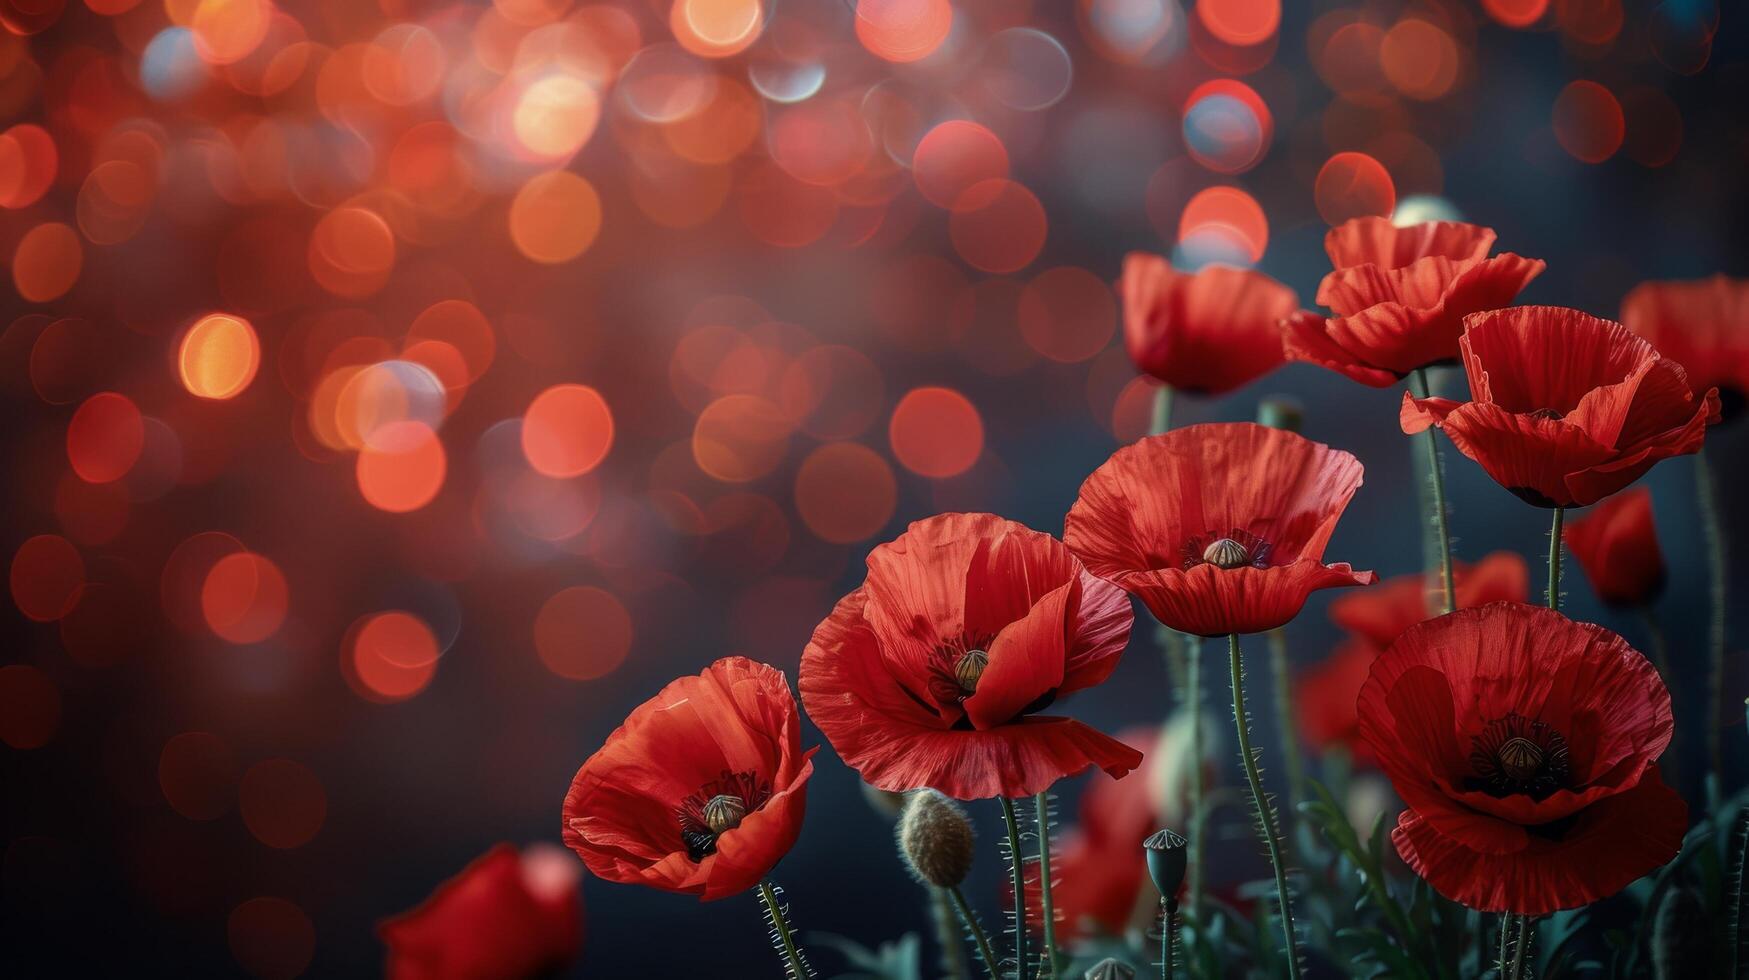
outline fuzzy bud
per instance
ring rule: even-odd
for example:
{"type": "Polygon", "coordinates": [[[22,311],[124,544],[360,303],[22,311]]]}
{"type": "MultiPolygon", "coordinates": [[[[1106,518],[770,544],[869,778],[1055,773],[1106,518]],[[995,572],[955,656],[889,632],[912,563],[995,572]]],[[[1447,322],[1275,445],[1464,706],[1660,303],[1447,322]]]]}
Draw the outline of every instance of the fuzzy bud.
{"type": "Polygon", "coordinates": [[[1149,874],[1160,894],[1169,901],[1173,901],[1183,883],[1187,868],[1187,839],[1169,829],[1163,829],[1153,834],[1143,842],[1149,874]]]}
{"type": "Polygon", "coordinates": [[[1087,970],[1084,975],[1085,980],[1134,980],[1136,973],[1135,969],[1117,959],[1108,957],[1087,970]]]}
{"type": "Polygon", "coordinates": [[[897,835],[900,851],[914,877],[920,882],[943,888],[957,887],[970,873],[974,855],[974,832],[964,810],[959,804],[934,789],[922,789],[910,794],[898,824],[897,835]]]}
{"type": "Polygon", "coordinates": [[[1276,395],[1267,397],[1261,400],[1258,407],[1257,422],[1265,426],[1296,433],[1301,431],[1304,419],[1303,409],[1300,403],[1287,396],[1276,395]]]}

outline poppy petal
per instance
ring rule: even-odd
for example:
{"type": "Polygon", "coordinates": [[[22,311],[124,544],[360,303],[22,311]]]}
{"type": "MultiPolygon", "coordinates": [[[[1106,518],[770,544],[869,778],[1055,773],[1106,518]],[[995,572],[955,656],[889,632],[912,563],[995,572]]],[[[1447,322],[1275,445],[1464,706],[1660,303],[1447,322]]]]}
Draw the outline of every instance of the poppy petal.
{"type": "Polygon", "coordinates": [[[1315,364],[1340,373],[1357,382],[1374,387],[1390,387],[1402,379],[1397,373],[1367,363],[1331,339],[1326,318],[1314,312],[1301,310],[1284,319],[1281,326],[1284,351],[1290,359],[1315,364]]]}
{"type": "Polygon", "coordinates": [[[1367,216],[1352,219],[1331,229],[1325,236],[1325,249],[1335,269],[1371,263],[1386,268],[1399,268],[1427,256],[1441,256],[1454,260],[1478,259],[1487,255],[1496,240],[1496,232],[1489,227],[1459,222],[1434,221],[1399,227],[1386,217],[1367,216]]]}

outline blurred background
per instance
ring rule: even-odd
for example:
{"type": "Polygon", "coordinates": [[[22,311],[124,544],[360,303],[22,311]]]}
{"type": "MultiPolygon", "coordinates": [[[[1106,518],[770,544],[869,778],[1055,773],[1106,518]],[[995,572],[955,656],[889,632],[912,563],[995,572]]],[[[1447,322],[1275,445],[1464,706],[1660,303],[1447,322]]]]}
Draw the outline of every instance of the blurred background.
{"type": "MultiPolygon", "coordinates": [[[[1056,534],[1084,475],[1147,427],[1154,390],[1125,357],[1113,284],[1127,250],[1260,267],[1313,301],[1328,226],[1359,214],[1472,220],[1499,230],[1499,248],[1549,261],[1521,298],[1611,316],[1636,281],[1749,272],[1749,66],[1744,25],[1712,0],[1319,0],[0,0],[0,442],[10,601],[0,613],[0,824],[5,834],[0,959],[18,973],[368,975],[385,955],[374,929],[497,842],[555,842],[569,778],[632,708],[674,677],[736,652],[794,671],[811,629],[859,579],[866,549],[939,510],[988,509],[1056,534]]],[[[1396,421],[1399,395],[1295,364],[1226,399],[1177,399],[1177,423],[1253,418],[1259,396],[1285,393],[1304,405],[1306,435],[1360,455],[1368,476],[1328,555],[1390,576],[1421,567],[1414,459],[1396,421]]],[[[874,941],[928,928],[921,893],[894,858],[889,828],[827,746],[820,752],[802,841],[777,871],[800,927],[874,941]]],[[[711,904],[587,879],[584,975],[671,975],[690,956],[729,976],[775,971],[752,896],[711,904]]],[[[1685,726],[1703,715],[1706,584],[1691,458],[1648,476],[1671,573],[1664,603],[1685,726]]],[[[1521,550],[1540,589],[1547,520],[1447,450],[1459,558],[1521,550]]],[[[1110,732],[1161,719],[1172,692],[1145,627],[1112,682],[1061,706],[1110,732]]],[[[1294,664],[1316,664],[1337,642],[1320,593],[1288,632],[1294,664]]],[[[997,809],[974,806],[986,847],[968,892],[993,922],[998,912],[997,809]]],[[[1217,885],[1266,873],[1237,818],[1210,860],[1217,885]]],[[[1743,500],[1742,431],[1722,427],[1708,438],[1724,501],[1743,500]]],[[[1638,622],[1603,611],[1575,570],[1569,609],[1642,642],[1638,622]]],[[[1728,709],[1730,757],[1744,770],[1742,711],[1728,709]]],[[[1725,696],[1740,705],[1746,682],[1738,654],[1725,696]]],[[[1738,546],[1749,523],[1726,507],[1738,546]]]]}

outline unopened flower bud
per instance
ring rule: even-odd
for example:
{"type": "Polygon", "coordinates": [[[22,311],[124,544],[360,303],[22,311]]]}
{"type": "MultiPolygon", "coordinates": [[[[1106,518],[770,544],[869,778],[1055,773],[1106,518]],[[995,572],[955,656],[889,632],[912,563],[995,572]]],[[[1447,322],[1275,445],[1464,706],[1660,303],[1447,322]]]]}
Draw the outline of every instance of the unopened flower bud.
{"type": "Polygon", "coordinates": [[[1108,957],[1087,970],[1084,975],[1085,980],[1134,980],[1136,973],[1135,969],[1117,959],[1108,957]]]}
{"type": "Polygon", "coordinates": [[[1300,433],[1304,418],[1302,405],[1291,397],[1277,395],[1266,397],[1260,401],[1257,416],[1257,422],[1262,425],[1295,433],[1300,433]]]}
{"type": "Polygon", "coordinates": [[[912,792],[907,801],[897,829],[899,848],[913,876],[920,882],[944,888],[957,887],[969,875],[974,855],[974,833],[965,812],[958,803],[931,788],[912,792]]]}
{"type": "Polygon", "coordinates": [[[1150,877],[1162,896],[1169,901],[1173,900],[1182,885],[1187,869],[1187,838],[1169,829],[1162,829],[1148,837],[1143,843],[1150,877]]]}

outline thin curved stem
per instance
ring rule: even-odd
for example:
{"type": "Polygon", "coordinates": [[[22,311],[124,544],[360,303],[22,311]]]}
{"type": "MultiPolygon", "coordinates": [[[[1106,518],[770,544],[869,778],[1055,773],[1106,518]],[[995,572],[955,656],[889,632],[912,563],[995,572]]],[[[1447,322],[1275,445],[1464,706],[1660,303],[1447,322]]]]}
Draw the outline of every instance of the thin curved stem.
{"type": "Polygon", "coordinates": [[[1697,453],[1694,474],[1707,552],[1711,613],[1708,636],[1708,754],[1711,772],[1718,775],[1722,770],[1723,699],[1726,634],[1727,567],[1722,520],[1709,455],[1704,448],[1697,453]]]}
{"type": "Polygon", "coordinates": [[[1518,915],[1519,927],[1517,945],[1514,953],[1511,971],[1512,980],[1523,980],[1527,961],[1527,952],[1532,942],[1534,931],[1534,921],[1530,916],[1518,915]]]}
{"type": "Polygon", "coordinates": [[[1161,434],[1171,430],[1174,402],[1174,390],[1170,385],[1162,383],[1156,390],[1152,408],[1150,434],[1161,434]]]}
{"type": "Polygon", "coordinates": [[[1291,677],[1288,665],[1285,628],[1276,628],[1267,634],[1272,680],[1272,694],[1282,751],[1286,765],[1288,814],[1296,814],[1302,797],[1303,771],[1296,738],[1296,728],[1292,703],[1291,677]]]}
{"type": "Polygon", "coordinates": [[[1510,952],[1509,941],[1513,916],[1509,914],[1502,914],[1500,924],[1499,948],[1497,960],[1499,976],[1503,980],[1507,977],[1510,960],[1509,956],[1510,952]]]}
{"type": "Polygon", "coordinates": [[[1173,980],[1175,971],[1174,957],[1175,953],[1174,935],[1176,930],[1176,904],[1169,899],[1162,898],[1161,902],[1162,912],[1161,945],[1161,980],[1173,980]]]}
{"type": "Polygon", "coordinates": [[[970,976],[965,958],[963,942],[964,932],[954,926],[957,918],[948,890],[940,887],[930,887],[931,908],[936,927],[936,938],[940,949],[943,972],[952,980],[969,980],[970,976]]]}
{"type": "Polygon", "coordinates": [[[1039,842],[1039,871],[1044,950],[1039,977],[1056,977],[1057,949],[1052,892],[1048,790],[1035,795],[1035,811],[1039,842]]]}
{"type": "Polygon", "coordinates": [[[1288,962],[1288,976],[1294,980],[1300,977],[1300,967],[1291,901],[1281,850],[1280,837],[1272,806],[1266,797],[1251,740],[1243,693],[1243,671],[1238,633],[1229,634],[1229,654],[1234,716],[1241,758],[1251,793],[1254,813],[1271,862],[1278,898],[1280,917],[1288,962]]]}
{"type": "Polygon", "coordinates": [[[1191,783],[1190,802],[1190,828],[1187,861],[1187,889],[1185,906],[1200,931],[1202,921],[1200,917],[1204,864],[1205,783],[1202,714],[1202,643],[1200,637],[1187,637],[1187,682],[1185,690],[1185,706],[1190,728],[1191,783]]]}
{"type": "MultiPolygon", "coordinates": [[[[1455,576],[1448,524],[1442,457],[1434,427],[1428,427],[1423,434],[1427,451],[1429,480],[1433,496],[1433,524],[1438,542],[1440,557],[1440,570],[1443,598],[1443,612],[1450,613],[1455,610],[1455,576]]],[[[1431,392],[1425,368],[1417,368],[1412,375],[1412,387],[1416,388],[1418,397],[1429,397],[1431,392]]]]}
{"type": "Polygon", "coordinates": [[[960,918],[973,938],[990,977],[995,978],[1000,976],[998,962],[985,931],[976,918],[958,886],[952,886],[946,890],[951,898],[960,918]]]}
{"type": "Polygon", "coordinates": [[[796,942],[785,911],[779,902],[772,884],[768,881],[761,881],[758,887],[768,917],[786,960],[786,968],[790,977],[802,980],[810,976],[810,971],[796,942]]]}
{"type": "Polygon", "coordinates": [[[1026,900],[1024,886],[1024,871],[1021,847],[1021,836],[1014,806],[1011,800],[1006,797],[999,797],[1008,835],[1015,921],[1015,980],[1023,980],[1026,967],[1026,900]]]}
{"type": "Polygon", "coordinates": [[[1548,558],[1548,581],[1547,604],[1549,609],[1558,610],[1560,606],[1560,586],[1562,551],[1562,531],[1564,516],[1564,507],[1556,506],[1553,511],[1548,558]]]}

